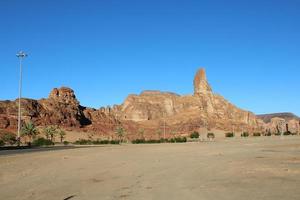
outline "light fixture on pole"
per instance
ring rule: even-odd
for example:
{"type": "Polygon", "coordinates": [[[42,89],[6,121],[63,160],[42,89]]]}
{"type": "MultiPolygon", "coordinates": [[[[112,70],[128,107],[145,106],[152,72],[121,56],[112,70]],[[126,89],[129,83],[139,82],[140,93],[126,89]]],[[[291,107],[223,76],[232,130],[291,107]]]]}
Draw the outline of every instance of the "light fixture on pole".
{"type": "Polygon", "coordinates": [[[17,137],[18,145],[20,145],[20,138],[21,122],[21,105],[22,89],[22,61],[26,56],[27,58],[27,54],[25,52],[21,51],[16,54],[16,55],[19,59],[20,69],[19,86],[19,93],[18,110],[18,128],[17,137]]]}

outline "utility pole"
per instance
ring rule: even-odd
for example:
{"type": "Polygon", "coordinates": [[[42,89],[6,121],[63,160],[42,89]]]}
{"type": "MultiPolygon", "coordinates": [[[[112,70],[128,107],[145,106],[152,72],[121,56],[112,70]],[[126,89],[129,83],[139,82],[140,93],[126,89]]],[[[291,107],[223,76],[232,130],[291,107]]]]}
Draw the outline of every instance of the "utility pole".
{"type": "Polygon", "coordinates": [[[26,56],[27,58],[27,54],[22,51],[21,51],[15,55],[19,58],[20,71],[19,84],[19,93],[18,110],[18,127],[17,138],[18,146],[20,146],[20,138],[21,122],[21,105],[22,89],[22,61],[26,56]]]}

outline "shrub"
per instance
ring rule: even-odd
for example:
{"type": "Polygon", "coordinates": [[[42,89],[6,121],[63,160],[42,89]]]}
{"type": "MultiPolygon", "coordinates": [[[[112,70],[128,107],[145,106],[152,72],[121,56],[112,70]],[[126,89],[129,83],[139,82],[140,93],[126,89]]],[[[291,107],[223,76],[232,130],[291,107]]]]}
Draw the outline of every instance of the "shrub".
{"type": "Polygon", "coordinates": [[[190,138],[195,139],[200,137],[198,136],[200,136],[198,132],[194,131],[194,132],[190,134],[190,138]]]}
{"type": "Polygon", "coordinates": [[[234,137],[234,133],[230,132],[226,133],[225,132],[225,137],[234,137]]]}
{"type": "Polygon", "coordinates": [[[120,144],[121,141],[119,140],[112,140],[111,139],[110,144],[120,144]]]}
{"type": "Polygon", "coordinates": [[[5,144],[6,143],[2,140],[0,140],[0,146],[4,146],[5,144]]]}
{"type": "Polygon", "coordinates": [[[253,133],[254,138],[255,137],[257,137],[261,136],[261,133],[255,132],[257,133],[253,133]]]}
{"type": "Polygon", "coordinates": [[[84,139],[80,139],[76,141],[75,140],[74,144],[81,145],[89,145],[93,144],[95,145],[110,144],[120,144],[120,141],[118,140],[95,140],[95,141],[84,139]]]}
{"type": "Polygon", "coordinates": [[[247,132],[243,132],[241,135],[241,137],[249,137],[249,133],[247,132]]]}
{"type": "Polygon", "coordinates": [[[82,139],[78,139],[80,140],[75,141],[74,144],[81,145],[90,145],[94,143],[90,140],[82,139]]]}
{"type": "Polygon", "coordinates": [[[39,138],[35,140],[32,142],[33,147],[34,146],[47,146],[54,145],[54,144],[51,140],[43,138],[39,138]]]}
{"type": "Polygon", "coordinates": [[[146,142],[145,139],[136,139],[131,141],[133,142],[131,143],[136,144],[145,143],[146,142]]]}
{"type": "Polygon", "coordinates": [[[215,137],[215,134],[213,133],[208,133],[207,136],[207,138],[212,139],[216,138],[215,137]]]}
{"type": "Polygon", "coordinates": [[[130,141],[134,144],[145,144],[149,143],[147,144],[156,143],[182,143],[187,142],[187,138],[185,137],[175,137],[177,138],[166,139],[161,138],[160,140],[151,139],[149,140],[141,139],[137,139],[130,141]]]}
{"type": "Polygon", "coordinates": [[[175,140],[175,142],[179,143],[183,143],[187,142],[187,138],[185,137],[178,137],[174,138],[175,140]]]}
{"type": "Polygon", "coordinates": [[[4,131],[6,132],[3,132],[1,137],[0,140],[1,140],[5,143],[3,144],[7,144],[7,143],[11,145],[13,145],[17,142],[16,135],[14,133],[8,132],[4,131]]]}
{"type": "Polygon", "coordinates": [[[285,131],[283,135],[289,135],[293,134],[289,131],[286,131],[286,133],[285,131]]]}
{"type": "Polygon", "coordinates": [[[168,140],[163,138],[162,137],[159,141],[161,142],[159,143],[164,143],[168,142],[168,140]]]}
{"type": "Polygon", "coordinates": [[[268,132],[263,135],[265,136],[271,136],[272,135],[271,132],[268,132]]]}
{"type": "Polygon", "coordinates": [[[63,143],[64,145],[68,145],[70,143],[68,141],[64,141],[63,143]]]}
{"type": "Polygon", "coordinates": [[[281,136],[281,133],[279,132],[277,132],[273,135],[277,136],[281,136]]]}

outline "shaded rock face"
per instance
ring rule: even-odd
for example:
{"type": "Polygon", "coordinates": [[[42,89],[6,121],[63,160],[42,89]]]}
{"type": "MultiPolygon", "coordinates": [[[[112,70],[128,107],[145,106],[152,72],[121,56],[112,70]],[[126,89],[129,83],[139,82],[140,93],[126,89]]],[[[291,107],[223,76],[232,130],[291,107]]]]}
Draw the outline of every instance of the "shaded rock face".
{"type": "MultiPolygon", "coordinates": [[[[56,88],[52,90],[50,94],[48,99],[35,100],[29,99],[21,99],[22,117],[23,121],[33,121],[37,125],[58,125],[66,127],[81,127],[87,125],[91,123],[89,119],[85,117],[84,112],[83,112],[85,108],[80,106],[75,96],[73,91],[69,88],[64,87],[58,89],[56,88]]],[[[14,101],[0,101],[0,123],[2,128],[16,129],[17,125],[18,107],[18,100],[14,101]]]]}

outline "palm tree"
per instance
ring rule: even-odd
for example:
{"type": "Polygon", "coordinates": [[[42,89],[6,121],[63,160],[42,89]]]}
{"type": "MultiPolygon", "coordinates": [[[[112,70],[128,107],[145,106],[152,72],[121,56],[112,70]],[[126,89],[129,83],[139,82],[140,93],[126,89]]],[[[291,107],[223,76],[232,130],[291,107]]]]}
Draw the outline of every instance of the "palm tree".
{"type": "Polygon", "coordinates": [[[63,138],[64,139],[66,134],[65,131],[64,131],[60,129],[58,131],[58,135],[59,133],[61,143],[63,142],[63,138]]]}
{"type": "Polygon", "coordinates": [[[138,133],[140,137],[140,139],[144,139],[144,128],[143,130],[142,128],[138,130],[138,133]]]}
{"type": "Polygon", "coordinates": [[[44,131],[46,138],[51,140],[53,142],[54,139],[56,134],[57,134],[57,128],[54,126],[49,126],[45,128],[44,131]]]}
{"type": "Polygon", "coordinates": [[[30,121],[30,122],[24,124],[24,126],[23,126],[21,131],[22,135],[27,136],[29,139],[30,140],[28,144],[30,147],[32,139],[34,139],[38,133],[38,131],[34,124],[30,121]]]}
{"type": "Polygon", "coordinates": [[[158,139],[161,139],[162,132],[159,128],[156,132],[156,133],[158,137],[158,139]]]}
{"type": "Polygon", "coordinates": [[[122,142],[123,137],[125,133],[125,131],[123,127],[119,127],[115,130],[117,131],[115,132],[121,142],[122,142]]]}

